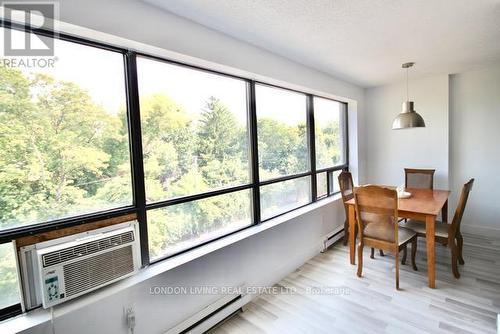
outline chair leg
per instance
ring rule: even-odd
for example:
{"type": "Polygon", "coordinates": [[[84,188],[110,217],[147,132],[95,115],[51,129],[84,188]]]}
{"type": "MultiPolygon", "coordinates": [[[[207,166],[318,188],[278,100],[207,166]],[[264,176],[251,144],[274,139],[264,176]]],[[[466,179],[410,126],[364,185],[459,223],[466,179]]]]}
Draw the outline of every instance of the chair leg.
{"type": "Polygon", "coordinates": [[[412,249],[411,258],[413,270],[418,271],[418,269],[416,265],[416,261],[417,243],[417,238],[415,238],[412,242],[412,249]]]}
{"type": "Polygon", "coordinates": [[[358,245],[358,250],[357,248],[358,256],[358,263],[357,276],[360,277],[362,276],[363,257],[363,244],[361,241],[358,245]]]}
{"type": "Polygon", "coordinates": [[[401,262],[402,265],[405,265],[407,256],[407,245],[405,245],[403,249],[403,256],[401,262]]]}
{"type": "Polygon", "coordinates": [[[395,256],[395,273],[396,285],[396,289],[399,290],[399,251],[396,251],[395,256]]]}
{"type": "Polygon", "coordinates": [[[460,274],[458,270],[458,249],[453,240],[453,242],[450,243],[450,247],[452,255],[452,271],[455,278],[460,278],[460,274]]]}
{"type": "Polygon", "coordinates": [[[379,249],[379,255],[383,257],[384,255],[384,253],[382,249],[379,249]]]}
{"type": "Polygon", "coordinates": [[[373,259],[374,259],[374,248],[372,247],[371,249],[370,258],[373,259]]]}
{"type": "Polygon", "coordinates": [[[462,253],[463,249],[463,238],[461,234],[459,233],[456,238],[457,239],[458,255],[458,261],[460,265],[464,265],[465,262],[464,261],[462,253]]]}
{"type": "Polygon", "coordinates": [[[346,246],[348,242],[349,226],[348,219],[346,219],[344,225],[344,236],[343,245],[346,246]]]}

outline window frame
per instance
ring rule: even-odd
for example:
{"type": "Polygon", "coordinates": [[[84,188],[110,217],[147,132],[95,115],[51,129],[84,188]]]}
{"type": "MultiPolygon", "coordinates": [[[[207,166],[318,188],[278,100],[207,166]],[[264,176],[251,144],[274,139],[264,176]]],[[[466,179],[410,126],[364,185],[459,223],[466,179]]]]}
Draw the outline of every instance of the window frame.
{"type": "MultiPolygon", "coordinates": [[[[214,196],[226,194],[234,191],[251,189],[253,184],[252,165],[251,133],[250,128],[250,110],[248,101],[250,97],[248,93],[248,79],[219,72],[163,58],[139,52],[135,52],[136,59],[141,58],[186,68],[192,70],[203,72],[213,75],[225,77],[242,81],[246,85],[247,109],[247,124],[249,159],[249,182],[212,189],[203,192],[180,196],[149,202],[146,201],[146,208],[147,210],[160,208],[172,205],[185,203],[190,201],[199,200],[214,196]]],[[[134,70],[137,72],[137,65],[134,70]]],[[[138,93],[138,97],[140,100],[140,94],[138,93]]],[[[140,109],[138,105],[136,109],[140,109]]]]}
{"type": "MultiPolygon", "coordinates": [[[[23,226],[9,228],[0,231],[0,244],[8,243],[20,237],[37,234],[131,214],[136,214],[139,224],[142,267],[164,260],[260,224],[336,194],[331,192],[331,172],[349,169],[348,104],[331,98],[218,71],[161,57],[143,52],[133,51],[126,48],[56,31],[50,31],[0,19],[0,28],[19,30],[82,45],[120,53],[123,57],[125,90],[128,127],[129,151],[131,164],[133,204],[117,208],[23,226]],[[141,128],[137,66],[137,57],[142,57],[209,73],[242,80],[246,83],[247,109],[248,122],[250,183],[232,186],[205,192],[148,203],[146,201],[141,128]],[[174,254],[151,261],[149,255],[147,223],[147,211],[169,206],[230,193],[248,189],[252,191],[251,202],[252,224],[243,228],[199,244],[174,254]],[[259,177],[259,166],[256,101],[255,85],[262,85],[304,94],[306,98],[306,129],[309,171],[278,177],[261,181],[259,177]],[[345,136],[344,144],[345,154],[345,164],[316,170],[314,115],[314,96],[344,104],[344,121],[342,125],[345,136]],[[260,187],[267,185],[300,178],[306,176],[310,177],[310,199],[308,203],[265,219],[261,220],[260,187]],[[327,176],[327,195],[317,199],[317,174],[325,172],[327,176]]],[[[0,321],[22,313],[21,303],[0,309],[0,321]]]]}
{"type": "MultiPolygon", "coordinates": [[[[327,196],[321,199],[341,193],[339,192],[341,191],[331,192],[333,181],[331,177],[332,172],[339,171],[349,171],[349,117],[348,119],[349,111],[349,107],[348,103],[325,97],[321,96],[314,95],[311,102],[313,105],[314,101],[314,96],[324,99],[329,100],[343,104],[341,119],[344,122],[341,122],[342,129],[344,136],[343,145],[344,143],[344,153],[345,155],[343,164],[322,168],[316,170],[316,174],[326,172],[327,180],[327,196]]],[[[315,149],[315,135],[314,116],[312,116],[312,123],[311,136],[312,136],[311,140],[314,144],[315,149]]],[[[316,167],[316,157],[311,156],[312,160],[314,157],[314,163],[316,167]]],[[[314,106],[312,106],[312,113],[314,113],[314,106]]]]}
{"type": "MultiPolygon", "coordinates": [[[[311,198],[308,203],[272,216],[261,221],[261,223],[270,220],[318,201],[340,193],[330,191],[331,187],[333,181],[330,176],[331,172],[342,170],[347,170],[349,165],[349,153],[348,120],[348,103],[325,97],[271,84],[258,81],[254,81],[253,84],[257,84],[285,90],[305,95],[306,99],[306,110],[307,118],[306,125],[307,147],[309,158],[308,164],[309,166],[309,171],[282,176],[261,181],[259,179],[259,186],[263,186],[290,180],[297,179],[302,177],[309,176],[311,188],[310,190],[311,198]],[[342,119],[344,120],[341,125],[345,137],[344,144],[344,150],[345,154],[344,163],[339,165],[324,168],[320,169],[316,169],[316,156],[315,133],[314,102],[314,96],[323,99],[340,103],[343,105],[343,112],[342,119]],[[318,198],[317,191],[317,175],[325,172],[327,176],[327,195],[318,198]]],[[[257,135],[255,139],[258,143],[257,135]]],[[[259,165],[257,160],[257,169],[259,165]]]]}

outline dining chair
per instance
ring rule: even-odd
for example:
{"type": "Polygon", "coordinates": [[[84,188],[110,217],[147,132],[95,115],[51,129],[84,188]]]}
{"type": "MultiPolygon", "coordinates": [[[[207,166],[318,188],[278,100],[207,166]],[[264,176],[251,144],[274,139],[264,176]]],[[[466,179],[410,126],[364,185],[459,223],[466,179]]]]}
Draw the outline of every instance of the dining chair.
{"type": "MultiPolygon", "coordinates": [[[[468,198],[474,182],[473,177],[463,186],[458,204],[451,224],[443,223],[445,222],[436,221],[435,226],[435,239],[443,244],[447,244],[450,249],[452,257],[452,271],[456,279],[460,278],[457,262],[462,265],[465,263],[462,255],[463,247],[463,237],[460,231],[460,227],[468,198]]],[[[401,225],[414,231],[419,237],[426,237],[426,227],[424,222],[413,220],[408,220],[407,222],[401,225]]]]}
{"type": "Polygon", "coordinates": [[[347,245],[349,231],[348,216],[348,207],[345,203],[350,200],[354,197],[354,191],[353,193],[354,188],[352,176],[351,172],[346,171],[342,171],[338,176],[338,180],[340,191],[344,205],[346,219],[344,223],[344,240],[342,244],[347,245]]]}
{"type": "MultiPolygon", "coordinates": [[[[404,168],[405,174],[405,188],[433,189],[433,185],[435,169],[424,169],[408,168],[404,168]]],[[[407,219],[401,219],[398,221],[407,221],[407,219]]]]}
{"type": "MultiPolygon", "coordinates": [[[[344,205],[346,219],[344,223],[344,240],[343,242],[344,246],[347,245],[349,231],[349,227],[348,216],[349,216],[348,209],[348,205],[345,203],[350,200],[354,197],[354,192],[353,194],[354,187],[352,175],[350,172],[343,170],[338,177],[339,186],[342,198],[344,205]]],[[[374,258],[374,250],[372,247],[371,252],[371,258],[374,258]]],[[[380,249],[379,252],[380,256],[384,256],[383,250],[380,249]]],[[[355,234],[357,234],[357,225],[355,229],[355,234]]]]}
{"type": "Polygon", "coordinates": [[[431,189],[433,189],[433,185],[435,169],[424,169],[404,168],[405,174],[405,187],[408,188],[431,189]]]}
{"type": "Polygon", "coordinates": [[[396,190],[374,185],[368,185],[354,188],[355,208],[357,216],[358,230],[358,265],[357,276],[362,277],[363,255],[363,249],[365,245],[391,252],[395,255],[395,261],[396,289],[399,289],[399,254],[402,249],[406,258],[408,242],[412,244],[412,252],[411,257],[413,269],[417,270],[415,259],[417,247],[417,236],[415,232],[409,229],[399,226],[398,221],[398,199],[396,190]]]}

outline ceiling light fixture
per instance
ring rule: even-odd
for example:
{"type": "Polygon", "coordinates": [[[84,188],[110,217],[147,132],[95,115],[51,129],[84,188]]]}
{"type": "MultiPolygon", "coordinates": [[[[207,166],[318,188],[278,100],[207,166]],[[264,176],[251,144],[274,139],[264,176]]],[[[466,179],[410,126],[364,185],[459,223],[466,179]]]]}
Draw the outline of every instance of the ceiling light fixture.
{"type": "Polygon", "coordinates": [[[402,110],[400,114],[395,118],[393,122],[392,129],[395,130],[410,128],[419,127],[425,127],[425,123],[423,118],[414,110],[414,102],[409,100],[408,77],[408,69],[414,65],[414,62],[410,62],[402,64],[402,68],[405,68],[407,73],[407,97],[406,101],[402,105],[402,110]]]}

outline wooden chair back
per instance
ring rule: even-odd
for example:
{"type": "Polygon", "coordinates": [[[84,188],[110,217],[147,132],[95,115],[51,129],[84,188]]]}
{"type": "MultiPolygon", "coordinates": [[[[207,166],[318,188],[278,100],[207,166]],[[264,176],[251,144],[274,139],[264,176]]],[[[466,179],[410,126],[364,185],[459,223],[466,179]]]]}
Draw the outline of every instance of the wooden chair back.
{"type": "Polygon", "coordinates": [[[460,227],[463,216],[470,192],[473,186],[474,180],[473,178],[466,183],[464,185],[462,189],[458,204],[451,224],[450,230],[449,237],[453,240],[457,234],[460,234],[460,227]]]}
{"type": "Polygon", "coordinates": [[[366,236],[371,239],[375,239],[384,242],[398,245],[398,199],[396,190],[380,186],[372,185],[357,187],[354,190],[355,205],[357,217],[359,236],[360,240],[366,236]]]}
{"type": "Polygon", "coordinates": [[[338,179],[340,191],[344,204],[344,205],[346,212],[346,217],[348,217],[348,209],[345,203],[350,200],[354,197],[354,186],[353,182],[352,175],[349,171],[343,171],[339,174],[338,179]]]}
{"type": "Polygon", "coordinates": [[[433,184],[435,169],[423,169],[405,168],[405,187],[408,188],[431,189],[433,189],[433,184]]]}

